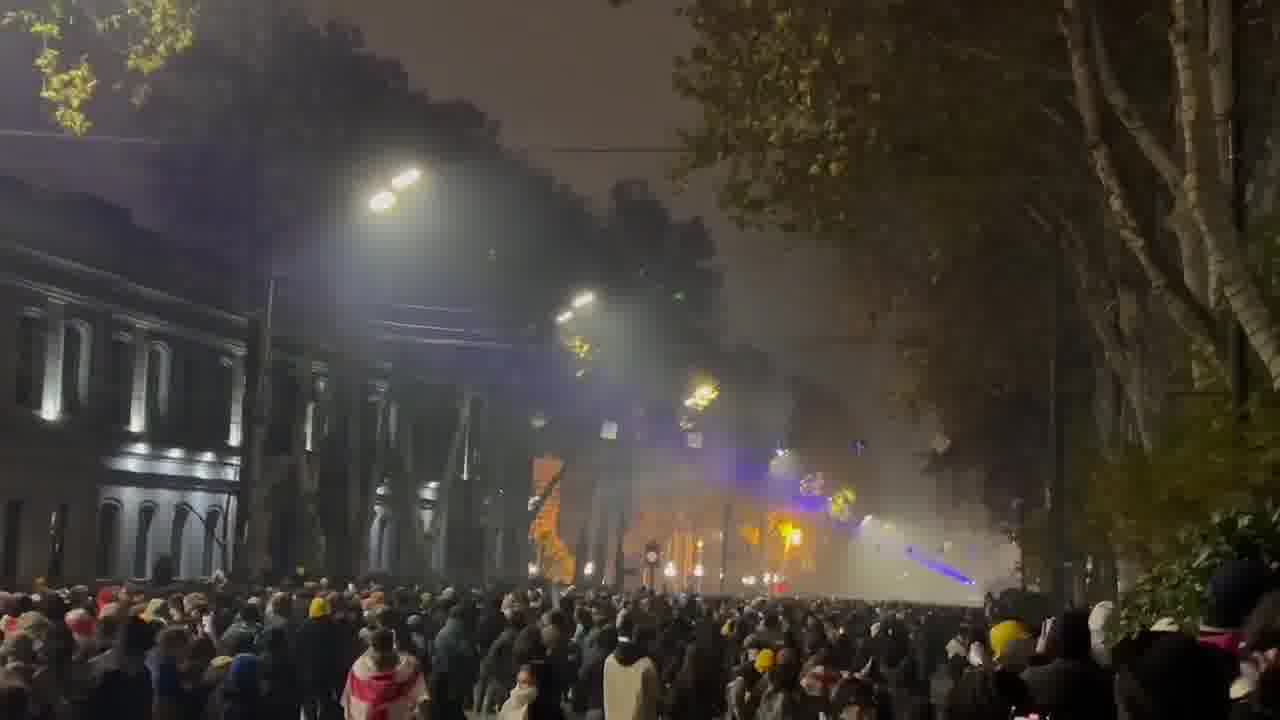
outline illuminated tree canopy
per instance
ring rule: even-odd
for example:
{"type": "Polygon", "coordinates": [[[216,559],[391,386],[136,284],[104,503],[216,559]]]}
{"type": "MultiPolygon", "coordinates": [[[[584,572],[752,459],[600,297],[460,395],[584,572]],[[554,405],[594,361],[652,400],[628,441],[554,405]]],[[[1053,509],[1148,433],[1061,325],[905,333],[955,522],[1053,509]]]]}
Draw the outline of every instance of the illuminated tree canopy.
{"type": "Polygon", "coordinates": [[[40,97],[50,108],[57,124],[69,133],[82,136],[94,126],[86,108],[100,87],[99,75],[119,79],[115,84],[134,87],[134,100],[140,102],[145,96],[145,80],[165,65],[172,57],[187,50],[193,42],[199,0],[114,0],[110,4],[77,0],[34,0],[0,15],[0,25],[24,31],[33,39],[35,52],[33,66],[41,79],[40,97]]]}

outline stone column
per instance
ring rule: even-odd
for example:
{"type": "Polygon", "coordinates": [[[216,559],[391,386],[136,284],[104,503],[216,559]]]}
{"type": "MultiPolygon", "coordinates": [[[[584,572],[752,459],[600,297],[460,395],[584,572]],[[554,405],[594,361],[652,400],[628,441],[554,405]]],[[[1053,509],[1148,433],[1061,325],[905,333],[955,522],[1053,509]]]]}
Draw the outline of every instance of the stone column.
{"type": "Polygon", "coordinates": [[[62,417],[63,403],[63,389],[62,385],[65,343],[65,302],[51,298],[46,304],[45,321],[45,362],[40,415],[45,421],[56,421],[62,417]]]}
{"type": "Polygon", "coordinates": [[[132,337],[134,349],[133,384],[130,412],[129,432],[136,434],[144,434],[148,428],[148,413],[147,390],[149,371],[149,360],[148,335],[145,329],[136,325],[132,330],[132,337]]]}
{"type": "Polygon", "coordinates": [[[234,448],[240,447],[243,441],[243,413],[246,390],[246,375],[244,357],[241,353],[226,359],[231,369],[231,395],[229,403],[229,416],[228,431],[226,441],[227,445],[234,448]]]}

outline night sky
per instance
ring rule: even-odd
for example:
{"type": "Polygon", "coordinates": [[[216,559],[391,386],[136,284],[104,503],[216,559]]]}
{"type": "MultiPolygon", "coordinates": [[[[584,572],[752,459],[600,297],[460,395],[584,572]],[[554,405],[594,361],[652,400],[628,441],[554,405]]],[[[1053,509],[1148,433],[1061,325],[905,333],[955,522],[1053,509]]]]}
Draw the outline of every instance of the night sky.
{"type": "MultiPolygon", "coordinates": [[[[360,25],[372,51],[402,60],[415,86],[440,99],[461,98],[473,102],[501,124],[504,141],[587,196],[600,200],[614,181],[629,177],[649,178],[679,216],[703,215],[712,229],[724,275],[723,308],[730,339],[751,342],[771,352],[785,369],[806,374],[840,391],[853,408],[857,433],[871,443],[883,479],[899,484],[907,477],[918,478],[919,457],[932,433],[902,422],[886,392],[893,384],[897,365],[893,347],[883,344],[798,349],[796,339],[842,333],[863,323],[868,309],[836,305],[841,278],[833,251],[802,241],[737,232],[715,207],[709,178],[700,178],[689,192],[675,197],[664,175],[674,155],[625,153],[571,154],[546,152],[553,146],[673,146],[675,130],[697,121],[697,109],[676,96],[671,85],[672,60],[692,43],[692,32],[673,12],[679,0],[640,0],[618,9],[601,0],[304,0],[317,21],[337,16],[360,25]]],[[[48,149],[63,142],[0,138],[0,171],[50,185],[91,192],[136,209],[146,223],[145,187],[125,172],[114,148],[90,143],[77,148],[77,162],[50,166],[48,149]]],[[[6,127],[20,127],[29,119],[15,113],[15,103],[0,103],[0,119],[6,127]]],[[[2,83],[0,94],[15,92],[15,84],[2,83]]]]}

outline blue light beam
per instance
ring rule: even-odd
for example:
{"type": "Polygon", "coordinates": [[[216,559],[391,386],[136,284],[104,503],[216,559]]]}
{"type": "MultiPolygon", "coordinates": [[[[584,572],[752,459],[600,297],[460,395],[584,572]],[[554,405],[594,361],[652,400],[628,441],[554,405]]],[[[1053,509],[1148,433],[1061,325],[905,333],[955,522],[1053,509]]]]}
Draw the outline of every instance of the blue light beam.
{"type": "Polygon", "coordinates": [[[976,581],[951,567],[922,555],[916,552],[914,547],[906,547],[906,556],[930,571],[964,585],[972,586],[976,585],[976,581]]]}

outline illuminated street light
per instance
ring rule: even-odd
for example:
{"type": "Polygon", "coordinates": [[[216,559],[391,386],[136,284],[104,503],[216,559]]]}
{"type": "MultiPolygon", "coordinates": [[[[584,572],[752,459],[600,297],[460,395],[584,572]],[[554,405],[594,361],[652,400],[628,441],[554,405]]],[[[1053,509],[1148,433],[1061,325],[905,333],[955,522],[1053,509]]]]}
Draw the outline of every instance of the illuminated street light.
{"type": "Polygon", "coordinates": [[[571,307],[574,309],[582,309],[594,303],[596,299],[596,296],[594,292],[587,291],[579,294],[574,297],[571,302],[571,307]]]}
{"type": "Polygon", "coordinates": [[[383,190],[373,195],[369,202],[369,209],[376,213],[384,213],[392,209],[396,205],[397,199],[395,193],[389,190],[383,190]]]}
{"type": "Polygon", "coordinates": [[[701,412],[707,409],[719,396],[719,389],[714,383],[708,382],[704,382],[696,387],[691,396],[687,398],[684,402],[685,407],[701,412]]]}
{"type": "Polygon", "coordinates": [[[417,184],[421,180],[423,176],[421,169],[414,167],[403,171],[392,179],[391,184],[392,188],[396,191],[402,191],[417,184]]]}
{"type": "Polygon", "coordinates": [[[571,321],[574,317],[574,313],[570,310],[564,310],[556,316],[555,321],[557,325],[563,325],[571,321]]]}

